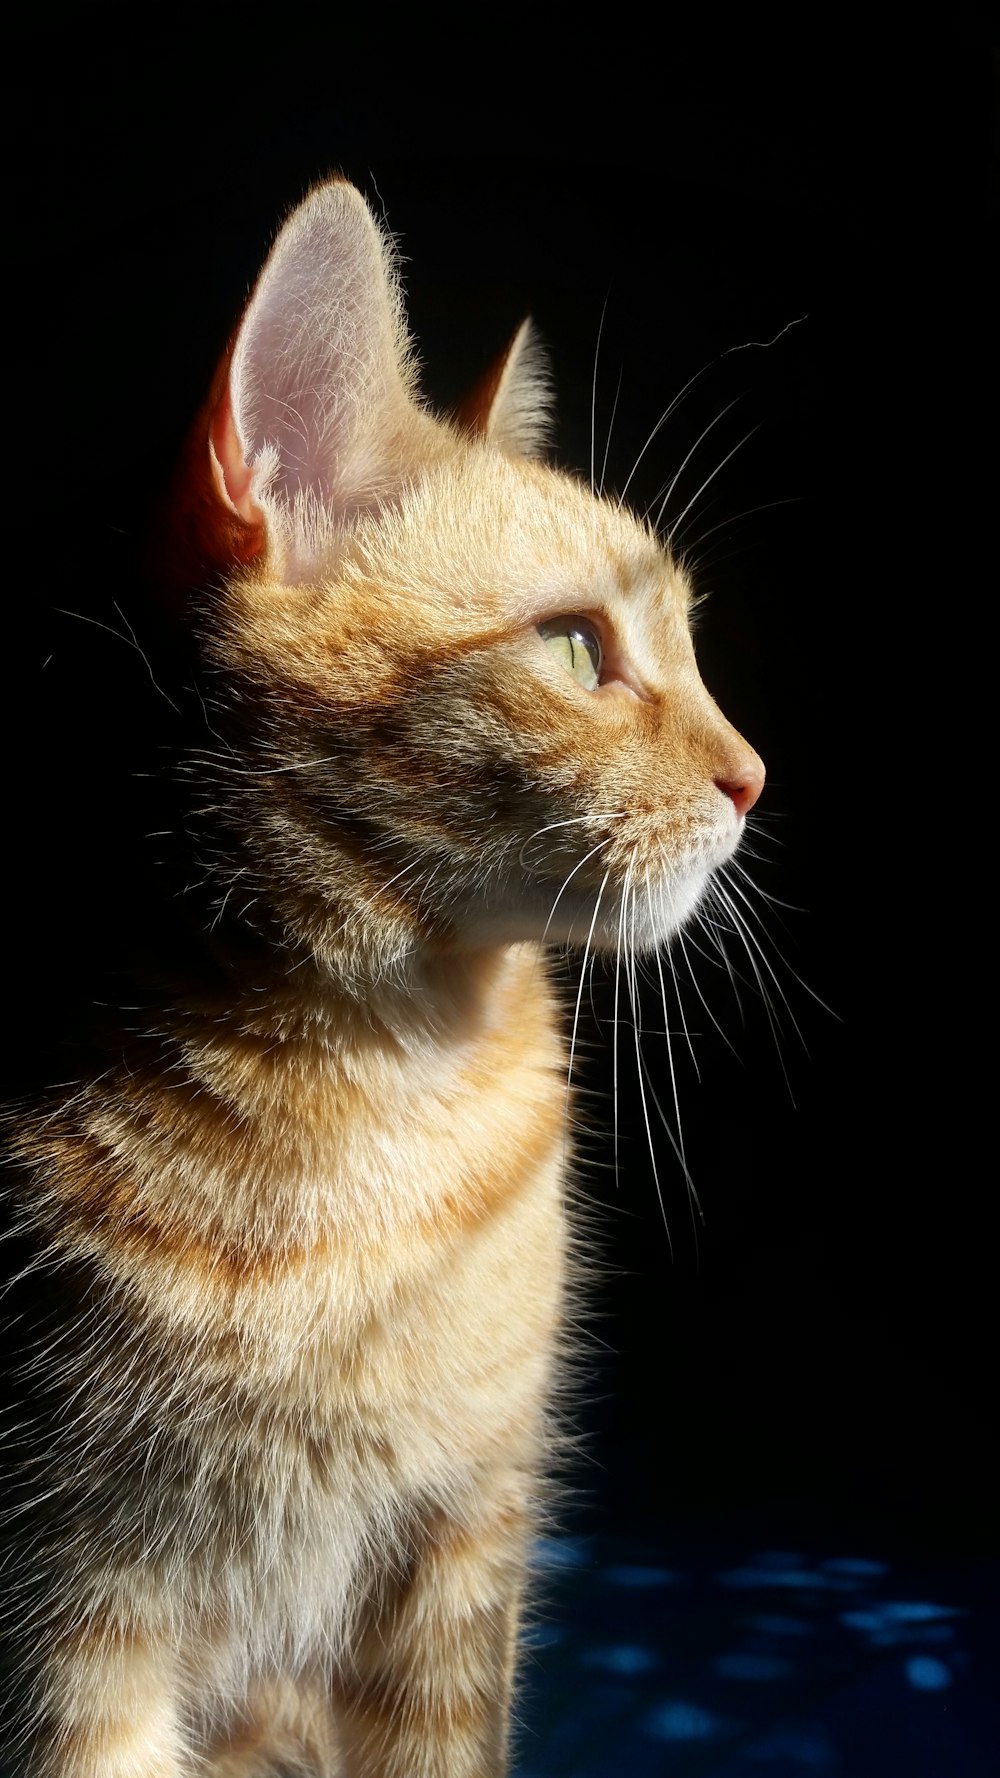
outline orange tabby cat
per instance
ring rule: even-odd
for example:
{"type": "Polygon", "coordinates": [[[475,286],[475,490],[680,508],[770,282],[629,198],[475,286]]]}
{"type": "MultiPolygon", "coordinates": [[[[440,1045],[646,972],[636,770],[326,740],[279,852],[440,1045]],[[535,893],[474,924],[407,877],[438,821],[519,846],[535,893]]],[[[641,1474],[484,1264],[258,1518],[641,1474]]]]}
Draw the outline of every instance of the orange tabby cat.
{"type": "Polygon", "coordinates": [[[38,1778],[261,1778],[280,1771],[349,1778],[498,1778],[504,1771],[524,1572],[549,1452],[567,1273],[567,1046],[546,968],[542,941],[657,947],[692,913],[713,869],[730,856],[764,778],[760,761],[715,708],[694,666],[685,577],[644,525],[540,461],[547,388],[528,326],[453,422],[420,405],[389,246],[358,192],[338,181],[315,190],[281,230],[187,450],[156,560],[162,587],[193,633],[212,712],[189,762],[192,907],[184,968],[149,963],[133,1010],[104,1014],[103,1062],[19,1113],[14,1141],[19,1237],[26,1254],[9,1580],[12,1706],[4,1715],[5,1770],[38,1778]]]}

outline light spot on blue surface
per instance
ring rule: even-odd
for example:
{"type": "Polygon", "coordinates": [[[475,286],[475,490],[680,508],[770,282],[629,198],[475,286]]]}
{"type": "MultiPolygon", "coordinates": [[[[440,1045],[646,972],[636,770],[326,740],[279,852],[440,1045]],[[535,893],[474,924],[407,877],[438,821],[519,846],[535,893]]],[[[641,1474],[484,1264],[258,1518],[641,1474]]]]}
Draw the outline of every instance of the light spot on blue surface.
{"type": "Polygon", "coordinates": [[[866,1558],[840,1557],[826,1560],[821,1565],[824,1570],[832,1574],[862,1578],[882,1576],[889,1571],[889,1565],[883,1562],[866,1558]]]}
{"type": "Polygon", "coordinates": [[[617,1565],[606,1568],[603,1572],[605,1579],[613,1584],[633,1588],[649,1588],[673,1585],[677,1583],[679,1577],[675,1572],[662,1568],[637,1565],[617,1565]]]}
{"type": "Polygon", "coordinates": [[[847,1627],[867,1632],[880,1631],[918,1624],[928,1624],[948,1619],[957,1615],[955,1608],[919,1601],[887,1601],[882,1604],[869,1606],[864,1609],[840,1614],[839,1621],[847,1627]]]}
{"type": "Polygon", "coordinates": [[[731,1588],[762,1590],[766,1588],[780,1587],[790,1589],[829,1589],[834,1583],[827,1577],[814,1571],[793,1568],[785,1570],[754,1568],[741,1568],[720,1573],[716,1577],[719,1584],[731,1588]]]}
{"type": "Polygon", "coordinates": [[[813,1635],[814,1627],[803,1619],[777,1614],[762,1613],[749,1618],[747,1622],[749,1628],[771,1635],[794,1637],[813,1635]]]}
{"type": "Polygon", "coordinates": [[[647,1733],[659,1739],[678,1742],[710,1739],[721,1731],[722,1725],[718,1718],[698,1704],[679,1701],[672,1701],[660,1705],[649,1712],[643,1720],[643,1726],[647,1733]]]}
{"type": "Polygon", "coordinates": [[[783,1659],[768,1655],[742,1651],[737,1651],[716,1657],[712,1664],[716,1672],[723,1678],[752,1681],[771,1680],[785,1676],[791,1670],[790,1663],[783,1659]]]}
{"type": "Polygon", "coordinates": [[[582,1658],[582,1664],[622,1675],[648,1672],[658,1665],[657,1657],[651,1651],[637,1646],[621,1644],[612,1646],[592,1648],[586,1651],[582,1658]]]}
{"type": "Polygon", "coordinates": [[[947,1688],[951,1683],[952,1675],[945,1663],[931,1656],[913,1656],[905,1662],[905,1670],[909,1683],[917,1689],[927,1691],[937,1691],[947,1688]]]}

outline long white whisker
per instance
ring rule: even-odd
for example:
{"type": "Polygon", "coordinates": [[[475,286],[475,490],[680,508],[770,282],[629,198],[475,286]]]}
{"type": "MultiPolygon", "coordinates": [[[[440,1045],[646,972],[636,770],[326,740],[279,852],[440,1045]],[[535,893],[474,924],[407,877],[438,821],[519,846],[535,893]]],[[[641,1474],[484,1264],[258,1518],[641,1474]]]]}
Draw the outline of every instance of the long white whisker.
{"type": "Polygon", "coordinates": [[[590,464],[590,490],[592,495],[596,493],[595,484],[596,422],[596,407],[598,368],[601,343],[608,302],[607,296],[602,307],[595,348],[594,363],[592,379],[591,411],[590,464]]]}
{"type": "Polygon", "coordinates": [[[790,496],[764,503],[730,516],[702,532],[685,550],[685,559],[690,561],[690,554],[715,533],[737,523],[745,517],[754,516],[759,513],[789,504],[800,504],[802,496],[790,496]]]}
{"type": "MultiPolygon", "coordinates": [[[[769,906],[800,914],[806,911],[801,904],[793,904],[767,891],[760,886],[746,869],[738,857],[733,857],[727,862],[726,873],[737,873],[769,906]]],[[[763,855],[755,853],[749,845],[744,844],[741,849],[750,857],[759,858],[763,855]]]]}
{"type": "Polygon", "coordinates": [[[767,349],[774,345],[793,327],[806,320],[808,316],[804,315],[787,322],[772,339],[765,341],[747,341],[725,349],[701,367],[688,381],[671,401],[651,430],[637,457],[619,498],[619,507],[623,504],[630,484],[646,452],[666,421],[681,403],[688,392],[710,368],[732,354],[749,349],[767,349]]]}
{"type": "Polygon", "coordinates": [[[774,345],[789,331],[794,327],[801,324],[808,319],[808,312],[798,317],[794,317],[780,329],[771,339],[764,341],[751,340],[725,349],[713,363],[743,350],[754,349],[768,349],[774,345]]]}
{"type": "Polygon", "coordinates": [[[564,880],[552,904],[542,935],[542,943],[544,944],[559,902],[572,879],[577,873],[589,860],[611,843],[612,836],[606,836],[587,853],[568,874],[564,880]]]}
{"type": "Polygon", "coordinates": [[[620,1184],[619,1149],[619,1094],[618,1090],[619,1056],[618,1036],[619,1026],[620,982],[625,920],[630,869],[631,863],[627,866],[620,904],[615,953],[615,979],[613,1003],[612,1056],[613,1128],[615,1181],[617,1190],[620,1184]]]}
{"type": "Polygon", "coordinates": [[[586,976],[588,956],[591,955],[591,948],[603,895],[610,873],[610,866],[605,873],[598,891],[584,949],[573,1017],[567,1072],[566,1099],[567,1107],[570,1093],[584,981],[586,976]]]}
{"type": "Polygon", "coordinates": [[[729,896],[720,881],[715,885],[717,893],[730,914],[736,932],[742,940],[766,1012],[788,1092],[794,1105],[795,1101],[781,1047],[782,1026],[758,963],[758,958],[774,983],[780,998],[784,1003],[801,1042],[806,1047],[799,1027],[792,1014],[772,968],[748,923],[729,896]]]}
{"type": "Polygon", "coordinates": [[[137,652],[145,665],[151,682],[159,695],[179,714],[178,706],[156,681],[150,661],[139,643],[133,628],[117,601],[113,601],[114,607],[129,632],[128,636],[124,636],[112,626],[88,615],[59,607],[52,608],[57,612],[102,630],[130,646],[137,652]]]}
{"type": "MultiPolygon", "coordinates": [[[[764,926],[757,911],[741,887],[725,875],[724,880],[732,894],[736,895],[747,908],[744,924],[785,1008],[802,1045],[808,1055],[808,1049],[785,993],[771,964],[762,946],[750,929],[749,920],[760,926],[769,942],[777,950],[773,939],[764,926]]],[[[779,959],[799,985],[820,1005],[833,1016],[837,1016],[807,985],[782,955],[778,952],[779,959]]]]}
{"type": "MultiPolygon", "coordinates": [[[[825,1011],[840,1022],[840,1016],[803,979],[781,951],[748,896],[732,878],[730,872],[734,867],[755,892],[776,906],[794,911],[803,911],[762,891],[736,859],[731,859],[722,874],[730,889],[746,906],[749,916],[760,929],[782,964],[802,990],[825,1011]]],[[[768,964],[769,972],[791,1018],[791,1009],[786,996],[779,986],[773,970],[768,964]]],[[[796,1030],[807,1053],[809,1053],[796,1024],[796,1030]]]]}
{"type": "Polygon", "coordinates": [[[531,869],[524,856],[528,848],[545,833],[575,825],[586,825],[595,826],[598,820],[619,820],[627,818],[627,811],[608,811],[598,810],[587,814],[549,823],[537,829],[522,843],[518,855],[518,863],[525,869],[531,869]]]}
{"type": "Polygon", "coordinates": [[[622,372],[620,369],[606,439],[600,479],[597,491],[599,497],[603,497],[604,493],[612,435],[620,396],[622,380],[622,372]]]}
{"type": "Polygon", "coordinates": [[[676,410],[692,387],[711,368],[709,363],[699,369],[673,398],[654,425],[636,458],[631,471],[618,498],[619,508],[623,505],[629,488],[643,458],[665,423],[676,410]]]}
{"type": "MultiPolygon", "coordinates": [[[[754,426],[737,443],[705,480],[674,523],[670,527],[667,533],[667,544],[672,546],[679,527],[688,513],[697,502],[706,489],[736,453],[760,427],[754,426]]],[[[654,528],[658,531],[666,503],[665,499],[657,514],[654,528]]]]}
{"type": "MultiPolygon", "coordinates": [[[[701,1074],[687,1018],[676,964],[674,959],[672,942],[667,949],[666,955],[672,979],[673,993],[684,1037],[697,1080],[701,1082],[701,1074]]],[[[666,1000],[662,966],[659,951],[656,958],[662,998],[666,1009],[666,1000]]],[[[683,932],[679,929],[675,935],[683,953],[683,932]]],[[[673,1081],[673,1059],[671,1053],[671,1075],[673,1081]]]]}
{"type": "MultiPolygon", "coordinates": [[[[685,1154],[679,1092],[674,1058],[661,956],[659,948],[654,952],[663,1008],[669,1072],[679,1148],[679,1157],[691,1190],[690,1176],[685,1154]]],[[[673,979],[674,993],[687,1043],[697,1075],[698,1067],[690,1037],[684,1017],[673,959],[668,949],[668,961],[673,979]]],[[[648,874],[647,870],[647,893],[648,889],[648,874]]]]}
{"type": "MultiPolygon", "coordinates": [[[[704,1224],[704,1214],[693,1178],[686,1164],[680,1142],[671,1125],[657,1094],[648,1066],[643,1058],[643,1067],[648,1087],[662,1127],[673,1150],[675,1156],[683,1171],[689,1198],[689,1203],[697,1212],[699,1220],[704,1224]]],[[[692,1224],[697,1242],[697,1225],[693,1220],[692,1224]]]]}
{"type": "MultiPolygon", "coordinates": [[[[632,865],[631,859],[626,874],[625,894],[629,899],[631,924],[630,953],[626,958],[627,978],[633,1017],[633,1033],[640,1097],[655,1188],[670,1252],[673,1257],[673,1247],[657,1163],[646,1094],[645,1070],[641,1049],[641,1018],[639,989],[635,973],[635,913],[636,891],[631,881],[632,865]]],[[[686,1176],[687,1170],[681,1149],[679,1157],[686,1176]]],[[[669,1052],[669,1032],[667,1038],[669,1052]]]]}
{"type": "Polygon", "coordinates": [[[646,510],[647,519],[654,501],[664,494],[653,529],[658,530],[662,515],[686,467],[707,436],[742,398],[737,395],[707,424],[691,446],[667,485],[664,493],[662,487],[650,502],[646,510]]]}
{"type": "MultiPolygon", "coordinates": [[[[738,1052],[711,1009],[703,993],[688,952],[685,935],[681,930],[677,935],[681,953],[685,963],[689,977],[702,1006],[712,1024],[734,1056],[738,1056],[738,1052]]],[[[700,1072],[689,1036],[688,1041],[695,1064],[696,1073],[700,1081],[700,1072]]],[[[695,945],[694,949],[701,949],[695,945]]]]}

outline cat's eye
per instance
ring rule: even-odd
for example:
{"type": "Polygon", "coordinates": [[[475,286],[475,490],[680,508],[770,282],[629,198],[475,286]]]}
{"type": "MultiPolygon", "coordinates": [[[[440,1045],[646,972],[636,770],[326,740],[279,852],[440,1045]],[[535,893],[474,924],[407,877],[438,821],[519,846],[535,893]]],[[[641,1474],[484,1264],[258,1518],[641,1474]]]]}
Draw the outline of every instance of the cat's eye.
{"type": "Polygon", "coordinates": [[[564,667],[584,689],[592,691],[599,687],[602,661],[602,647],[597,631],[586,619],[574,615],[546,621],[538,625],[539,632],[548,647],[564,667]]]}

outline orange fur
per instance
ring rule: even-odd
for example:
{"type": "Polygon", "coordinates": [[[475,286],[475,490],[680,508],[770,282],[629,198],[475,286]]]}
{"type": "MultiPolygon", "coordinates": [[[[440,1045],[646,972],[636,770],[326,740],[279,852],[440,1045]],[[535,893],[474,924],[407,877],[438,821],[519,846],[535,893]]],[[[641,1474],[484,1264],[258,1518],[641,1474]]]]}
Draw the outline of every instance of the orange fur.
{"type": "Polygon", "coordinates": [[[338,181],[317,189],[284,227],[190,442],[157,553],[157,576],[195,633],[212,712],[189,751],[192,929],[183,977],[163,968],[144,981],[146,1016],[120,1015],[92,1072],[22,1108],[12,1135],[19,1223],[48,1304],[23,1352],[23,1423],[13,1450],[16,1711],[5,1723],[14,1770],[42,1778],[250,1778],[288,1769],[334,1778],[502,1778],[526,1558],[552,1444],[568,1272],[566,1042],[543,956],[545,940],[653,946],[669,939],[734,846],[763,769],[711,702],[694,666],[685,575],[636,520],[536,459],[546,404],[536,348],[524,329],[454,423],[432,417],[418,401],[390,251],[358,193],[338,181]]]}

